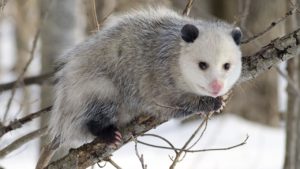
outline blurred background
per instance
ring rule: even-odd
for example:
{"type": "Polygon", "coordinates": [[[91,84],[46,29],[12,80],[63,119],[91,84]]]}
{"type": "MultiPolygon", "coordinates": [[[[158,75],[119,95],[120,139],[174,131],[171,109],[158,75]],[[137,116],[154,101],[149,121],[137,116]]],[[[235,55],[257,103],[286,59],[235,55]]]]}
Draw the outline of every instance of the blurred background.
{"type": "MultiPolygon", "coordinates": [[[[165,6],[181,13],[186,6],[187,0],[1,0],[0,17],[0,129],[14,120],[28,115],[52,104],[52,82],[49,78],[54,70],[54,62],[62,53],[88,38],[101,29],[103,23],[109,16],[125,13],[133,9],[137,9],[149,6],[165,6]],[[2,87],[17,79],[18,86],[2,87]],[[34,78],[31,85],[27,84],[26,77],[34,78]]],[[[296,58],[267,71],[254,80],[245,82],[237,86],[234,91],[233,97],[222,114],[215,116],[210,120],[204,136],[197,145],[196,149],[223,147],[239,144],[248,134],[250,137],[246,145],[229,151],[206,152],[189,154],[178,164],[178,168],[225,169],[278,169],[282,168],[293,169],[300,168],[300,141],[297,136],[300,131],[300,121],[298,127],[299,101],[298,87],[300,78],[299,73],[298,59],[296,58]],[[288,75],[289,83],[286,81],[288,75]]],[[[190,15],[191,17],[208,20],[223,20],[241,27],[245,40],[267,29],[273,21],[277,23],[271,30],[254,40],[242,45],[243,55],[248,56],[256,52],[272,40],[299,28],[300,23],[297,0],[194,0],[190,15]],[[286,13],[297,9],[293,15],[286,17],[286,13]]],[[[20,128],[12,131],[0,137],[0,168],[11,169],[30,169],[35,167],[41,147],[47,142],[47,136],[40,138],[41,134],[37,134],[15,148],[10,148],[9,145],[19,139],[35,132],[47,125],[50,113],[44,113],[42,117],[34,120],[20,128]]],[[[186,119],[184,120],[173,120],[149,132],[158,134],[168,139],[178,147],[182,146],[199,123],[200,119],[186,119]]],[[[139,152],[143,154],[148,168],[167,168],[172,162],[168,155],[174,156],[173,152],[139,145],[139,152]]],[[[128,144],[111,157],[123,168],[141,168],[134,151],[134,144],[128,144]]],[[[145,137],[140,139],[153,144],[164,144],[157,140],[145,137]]],[[[108,164],[105,168],[114,168],[108,164]]],[[[98,168],[97,164],[94,168],[98,168]]]]}

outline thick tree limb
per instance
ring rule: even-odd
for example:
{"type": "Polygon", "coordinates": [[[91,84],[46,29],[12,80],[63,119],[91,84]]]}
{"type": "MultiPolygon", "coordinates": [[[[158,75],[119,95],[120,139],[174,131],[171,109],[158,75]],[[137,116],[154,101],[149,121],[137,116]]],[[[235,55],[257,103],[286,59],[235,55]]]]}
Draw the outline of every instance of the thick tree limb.
{"type": "MultiPolygon", "coordinates": [[[[92,165],[101,160],[103,160],[111,155],[115,150],[109,147],[105,146],[106,145],[101,142],[101,140],[95,139],[94,141],[88,144],[86,144],[77,149],[71,149],[68,155],[59,160],[56,161],[47,166],[46,169],[50,169],[77,168],[86,168],[92,165]]],[[[146,118],[146,120],[145,121],[145,117],[140,117],[132,122],[121,131],[123,134],[123,144],[125,144],[131,141],[131,137],[134,136],[134,137],[138,136],[155,127],[165,122],[167,121],[165,121],[156,119],[151,117],[152,118],[146,118]]]]}
{"type": "Polygon", "coordinates": [[[264,47],[259,51],[253,55],[249,56],[244,56],[243,59],[243,66],[242,75],[239,81],[240,82],[241,82],[253,79],[263,72],[269,69],[273,66],[278,64],[279,63],[289,59],[295,56],[298,50],[299,53],[300,49],[300,28],[293,32],[281,38],[278,38],[272,41],[268,45],[264,47]]]}
{"type": "MultiPolygon", "coordinates": [[[[281,62],[289,59],[295,56],[300,49],[300,29],[297,30],[281,38],[276,39],[256,53],[250,56],[243,57],[243,69],[242,76],[239,82],[241,82],[253,79],[263,72],[269,69],[273,66],[281,62]]],[[[84,145],[76,149],[70,150],[69,154],[57,161],[53,162],[46,167],[47,169],[78,168],[85,168],[94,164],[100,160],[104,159],[111,155],[115,150],[105,146],[100,140],[95,139],[93,142],[84,145]]],[[[140,120],[144,117],[140,117],[125,127],[122,132],[124,144],[130,141],[132,136],[136,137],[158,126],[166,121],[158,119],[153,118],[149,118],[146,120],[140,120]]]]}

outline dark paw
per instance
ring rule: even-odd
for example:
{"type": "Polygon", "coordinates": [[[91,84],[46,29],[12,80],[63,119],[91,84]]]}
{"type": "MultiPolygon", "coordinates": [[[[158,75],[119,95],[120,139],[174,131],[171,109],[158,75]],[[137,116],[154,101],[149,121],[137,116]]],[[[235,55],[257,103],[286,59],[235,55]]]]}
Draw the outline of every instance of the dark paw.
{"type": "Polygon", "coordinates": [[[94,121],[90,121],[87,125],[89,130],[92,134],[96,136],[102,140],[106,143],[110,145],[108,146],[113,146],[114,148],[118,147],[121,143],[122,139],[122,135],[121,134],[117,128],[117,127],[113,125],[107,126],[109,127],[101,128],[102,127],[98,123],[94,121]]]}
{"type": "Polygon", "coordinates": [[[217,97],[214,103],[214,106],[213,111],[217,113],[219,113],[223,110],[225,106],[225,102],[223,98],[224,97],[219,96],[221,97],[217,97]]]}
{"type": "Polygon", "coordinates": [[[223,102],[224,104],[223,99],[220,95],[219,97],[215,98],[214,102],[213,103],[213,111],[220,111],[218,110],[223,109],[223,102]]]}
{"type": "Polygon", "coordinates": [[[218,113],[223,112],[221,111],[225,108],[226,104],[230,99],[232,95],[232,91],[229,91],[228,93],[223,96],[217,97],[218,101],[217,105],[218,109],[216,110],[214,111],[218,113]]]}

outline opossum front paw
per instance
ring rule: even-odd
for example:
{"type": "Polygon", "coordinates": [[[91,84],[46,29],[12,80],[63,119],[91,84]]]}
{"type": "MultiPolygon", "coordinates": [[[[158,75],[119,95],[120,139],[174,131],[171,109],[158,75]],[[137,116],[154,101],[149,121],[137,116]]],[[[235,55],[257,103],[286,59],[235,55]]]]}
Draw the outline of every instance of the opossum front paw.
{"type": "Polygon", "coordinates": [[[121,143],[122,139],[122,136],[117,127],[113,125],[108,126],[104,128],[100,128],[99,125],[99,123],[96,124],[92,121],[88,123],[88,127],[90,132],[94,135],[101,139],[102,140],[106,143],[113,148],[117,148],[121,143]]]}
{"type": "Polygon", "coordinates": [[[216,101],[214,106],[215,106],[214,112],[215,111],[216,113],[220,113],[224,108],[226,104],[223,98],[224,97],[219,96],[221,97],[217,97],[216,99],[218,101],[216,101]]]}
{"type": "Polygon", "coordinates": [[[221,102],[221,105],[219,109],[214,112],[220,113],[222,112],[222,111],[225,107],[227,102],[231,99],[232,93],[232,91],[229,91],[228,93],[223,96],[218,97],[218,98],[221,102]]]}
{"type": "Polygon", "coordinates": [[[223,99],[220,95],[219,97],[215,98],[213,105],[213,111],[217,112],[222,110],[223,109],[225,104],[224,105],[223,99]]]}

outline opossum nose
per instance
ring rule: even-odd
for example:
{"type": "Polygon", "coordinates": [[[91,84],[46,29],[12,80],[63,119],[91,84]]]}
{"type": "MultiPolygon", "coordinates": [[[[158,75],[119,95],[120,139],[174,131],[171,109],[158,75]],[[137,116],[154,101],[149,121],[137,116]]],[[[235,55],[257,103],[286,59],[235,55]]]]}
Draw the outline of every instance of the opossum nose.
{"type": "Polygon", "coordinates": [[[213,80],[210,85],[210,86],[212,90],[213,94],[218,94],[221,90],[223,87],[223,83],[222,82],[217,80],[213,80]]]}

